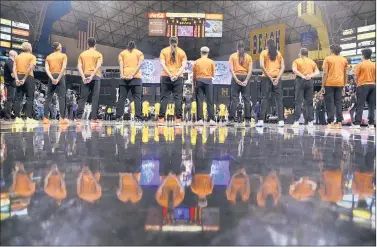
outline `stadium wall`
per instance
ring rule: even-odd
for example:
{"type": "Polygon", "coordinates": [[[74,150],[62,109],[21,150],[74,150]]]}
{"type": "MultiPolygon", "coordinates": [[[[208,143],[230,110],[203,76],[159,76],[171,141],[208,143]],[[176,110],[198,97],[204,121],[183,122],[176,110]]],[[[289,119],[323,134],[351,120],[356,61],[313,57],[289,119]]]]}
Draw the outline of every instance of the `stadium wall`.
{"type": "MultiPolygon", "coordinates": [[[[51,43],[56,42],[60,42],[65,49],[65,53],[67,54],[68,60],[67,66],[70,67],[76,67],[77,65],[77,59],[79,55],[82,51],[77,48],[77,40],[75,39],[65,37],[56,35],[51,35],[50,37],[51,43]]],[[[118,66],[118,62],[117,60],[119,53],[123,50],[121,49],[112,47],[98,44],[97,46],[97,50],[103,54],[103,60],[104,58],[103,65],[106,66],[118,66]]],[[[144,55],[146,59],[150,59],[155,58],[152,56],[144,53],[144,55]]]]}
{"type": "MultiPolygon", "coordinates": [[[[298,54],[301,47],[301,43],[292,43],[294,44],[289,44],[285,46],[285,53],[284,57],[285,67],[286,70],[291,70],[292,68],[292,64],[295,59],[298,58],[298,54]]],[[[220,46],[220,49],[223,50],[227,49],[231,51],[229,54],[215,57],[212,59],[219,61],[227,61],[232,53],[236,52],[234,45],[224,45],[220,46]]],[[[260,68],[259,63],[259,62],[253,64],[253,68],[258,69],[260,68]]]]}

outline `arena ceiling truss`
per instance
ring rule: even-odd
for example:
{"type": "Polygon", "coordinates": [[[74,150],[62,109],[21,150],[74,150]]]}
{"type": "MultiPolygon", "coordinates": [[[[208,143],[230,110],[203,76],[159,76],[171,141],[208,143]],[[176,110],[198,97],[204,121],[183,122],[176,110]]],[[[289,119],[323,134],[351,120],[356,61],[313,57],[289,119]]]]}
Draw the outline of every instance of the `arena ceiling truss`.
{"type": "MultiPolygon", "coordinates": [[[[60,19],[54,23],[52,34],[73,38],[77,38],[77,23],[79,19],[91,20],[97,23],[96,37],[99,44],[123,48],[129,40],[134,40],[144,47],[149,47],[151,51],[157,53],[152,55],[157,55],[159,50],[166,45],[166,37],[148,37],[148,12],[224,13],[223,38],[192,39],[186,38],[183,41],[188,50],[195,49],[203,45],[214,46],[234,43],[239,40],[248,40],[251,30],[282,23],[286,24],[286,44],[300,42],[300,32],[314,30],[311,26],[298,17],[297,10],[298,1],[72,1],[72,10],[60,19]]],[[[330,39],[336,39],[341,30],[375,23],[376,9],[376,1],[317,1],[325,15],[330,39]]],[[[9,1],[1,0],[1,17],[29,23],[34,38],[38,38],[38,28],[41,22],[42,11],[46,1],[9,1]]],[[[223,55],[220,48],[217,55],[223,55]]]]}

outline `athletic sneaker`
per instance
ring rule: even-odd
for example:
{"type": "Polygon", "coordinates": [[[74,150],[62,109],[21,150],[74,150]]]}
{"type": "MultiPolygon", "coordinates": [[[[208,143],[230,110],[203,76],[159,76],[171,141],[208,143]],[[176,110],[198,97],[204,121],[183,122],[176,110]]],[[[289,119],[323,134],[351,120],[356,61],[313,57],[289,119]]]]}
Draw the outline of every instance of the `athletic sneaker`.
{"type": "Polygon", "coordinates": [[[30,118],[27,118],[25,122],[26,124],[30,124],[35,125],[33,124],[38,124],[38,121],[34,119],[30,118]]]}
{"type": "Polygon", "coordinates": [[[178,118],[176,119],[175,120],[175,126],[181,126],[182,120],[178,118]]]}
{"type": "Polygon", "coordinates": [[[335,126],[333,122],[331,123],[330,123],[326,126],[330,129],[336,128],[335,127],[335,126]]]}
{"type": "Polygon", "coordinates": [[[59,124],[62,125],[69,125],[70,123],[70,122],[67,118],[63,118],[59,120],[59,124]]]}
{"type": "Polygon", "coordinates": [[[93,122],[97,124],[100,124],[102,121],[99,119],[98,119],[91,120],[91,123],[93,123],[93,122]]]}
{"type": "Polygon", "coordinates": [[[258,120],[257,124],[256,125],[257,128],[263,128],[264,124],[264,121],[262,120],[258,120]]]}
{"type": "Polygon", "coordinates": [[[298,121],[294,122],[294,124],[292,126],[292,128],[299,128],[300,125],[298,121]]]}
{"type": "Polygon", "coordinates": [[[81,125],[83,122],[83,120],[79,119],[75,119],[74,122],[79,125],[81,125]]]}
{"type": "Polygon", "coordinates": [[[135,125],[140,126],[144,125],[143,124],[142,120],[141,119],[137,119],[134,121],[135,125]]]}
{"type": "Polygon", "coordinates": [[[214,120],[210,120],[209,123],[210,126],[216,126],[217,124],[214,120]]]}
{"type": "Polygon", "coordinates": [[[309,121],[311,122],[308,122],[307,128],[314,128],[314,124],[313,121],[309,121]]]}
{"type": "Polygon", "coordinates": [[[282,120],[281,119],[278,123],[278,127],[284,127],[284,121],[282,120]]]}
{"type": "Polygon", "coordinates": [[[15,117],[14,124],[25,124],[24,120],[22,118],[18,117],[16,119],[15,117]]]}
{"type": "Polygon", "coordinates": [[[342,128],[342,124],[343,123],[339,122],[335,124],[335,128],[337,129],[341,129],[342,128]]]}
{"type": "Polygon", "coordinates": [[[49,124],[50,122],[48,118],[44,117],[42,121],[43,124],[49,124]]]}
{"type": "Polygon", "coordinates": [[[348,128],[351,129],[359,129],[362,127],[359,125],[352,125],[348,128]]]}
{"type": "Polygon", "coordinates": [[[196,122],[196,125],[203,126],[204,124],[203,120],[200,120],[196,122]]]}
{"type": "Polygon", "coordinates": [[[230,120],[226,122],[225,125],[229,127],[232,127],[236,125],[236,122],[234,120],[230,120]]]}
{"type": "Polygon", "coordinates": [[[158,126],[165,126],[166,124],[164,118],[159,118],[157,122],[158,124],[158,126]]]}

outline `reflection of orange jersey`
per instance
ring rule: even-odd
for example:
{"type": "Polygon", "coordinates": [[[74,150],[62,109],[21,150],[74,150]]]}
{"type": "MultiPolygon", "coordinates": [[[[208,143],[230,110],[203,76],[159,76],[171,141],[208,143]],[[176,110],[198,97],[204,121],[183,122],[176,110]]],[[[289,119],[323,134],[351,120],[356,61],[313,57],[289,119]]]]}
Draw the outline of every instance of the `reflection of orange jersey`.
{"type": "Polygon", "coordinates": [[[226,191],[226,195],[228,200],[234,203],[236,202],[237,194],[239,193],[241,196],[242,201],[246,201],[249,199],[250,193],[250,188],[247,188],[247,182],[248,178],[243,175],[240,174],[235,177],[232,178],[230,182],[226,191]]]}
{"type": "Polygon", "coordinates": [[[343,197],[344,193],[342,187],[342,172],[341,170],[338,170],[334,171],[325,171],[321,172],[323,181],[322,180],[321,186],[318,192],[322,199],[322,200],[335,203],[341,201],[343,197]]]}
{"type": "Polygon", "coordinates": [[[17,196],[30,197],[35,193],[35,190],[36,186],[34,182],[32,182],[33,173],[30,173],[29,175],[23,171],[17,171],[15,175],[15,179],[12,186],[13,191],[17,196]]]}
{"type": "Polygon", "coordinates": [[[179,180],[173,175],[168,175],[160,186],[158,190],[157,189],[156,198],[157,202],[163,207],[168,207],[169,194],[172,193],[173,207],[177,207],[183,200],[185,195],[185,191],[180,188],[179,180]]]}
{"type": "Polygon", "coordinates": [[[354,195],[364,196],[372,196],[375,194],[373,186],[373,177],[374,173],[370,172],[361,172],[355,171],[353,176],[352,187],[352,191],[354,195]]]}
{"type": "Polygon", "coordinates": [[[52,197],[53,198],[59,201],[65,199],[67,195],[67,192],[65,187],[63,183],[62,184],[62,179],[64,179],[63,175],[59,173],[55,173],[50,175],[46,178],[47,182],[44,189],[45,193],[52,197]]]}
{"type": "Polygon", "coordinates": [[[102,191],[101,185],[97,186],[96,183],[99,182],[100,177],[100,173],[95,173],[94,176],[97,181],[94,180],[92,176],[88,173],[84,173],[82,176],[81,180],[79,181],[81,190],[79,191],[78,192],[78,196],[82,199],[89,202],[93,202],[97,200],[101,197],[102,191]]]}
{"type": "Polygon", "coordinates": [[[261,181],[262,185],[257,194],[257,202],[259,207],[265,207],[265,202],[266,198],[270,195],[273,197],[275,206],[278,202],[280,198],[280,182],[276,174],[276,172],[271,172],[264,180],[261,176],[261,181]]]}
{"type": "Polygon", "coordinates": [[[199,196],[206,196],[213,193],[212,192],[214,187],[214,185],[213,181],[209,174],[195,174],[192,181],[191,188],[192,192],[198,195],[199,196]]]}
{"type": "Polygon", "coordinates": [[[314,195],[316,186],[316,184],[307,177],[304,177],[298,181],[294,182],[290,187],[289,194],[295,199],[300,201],[301,200],[305,200],[314,195]]]}
{"type": "Polygon", "coordinates": [[[119,185],[120,189],[117,194],[120,201],[125,202],[130,201],[133,203],[137,203],[142,197],[143,192],[139,184],[138,183],[138,176],[135,177],[133,174],[129,173],[120,173],[120,183],[119,185]]]}

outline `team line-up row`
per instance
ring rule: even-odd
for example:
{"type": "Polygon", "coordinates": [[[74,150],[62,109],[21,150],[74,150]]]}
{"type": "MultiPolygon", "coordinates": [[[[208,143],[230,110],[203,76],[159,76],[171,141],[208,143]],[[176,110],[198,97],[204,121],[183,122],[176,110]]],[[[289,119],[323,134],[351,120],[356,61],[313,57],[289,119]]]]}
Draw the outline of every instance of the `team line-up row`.
{"type": "MultiPolygon", "coordinates": [[[[16,117],[15,124],[25,123],[20,116],[23,97],[26,93],[26,123],[37,123],[33,118],[33,108],[35,85],[33,74],[36,58],[32,53],[32,49],[30,43],[22,43],[23,52],[19,55],[14,51],[10,51],[10,57],[5,67],[5,82],[8,92],[15,92],[13,110],[16,117]]],[[[175,125],[180,125],[182,118],[183,82],[183,72],[187,61],[187,57],[184,51],[178,47],[178,37],[170,37],[169,46],[163,49],[160,54],[160,61],[163,68],[160,87],[160,102],[161,106],[158,118],[158,125],[165,125],[165,118],[169,95],[173,95],[174,102],[175,125]]],[[[321,93],[324,94],[327,113],[327,121],[330,128],[341,128],[343,119],[342,108],[342,91],[348,78],[347,73],[348,63],[346,59],[339,54],[343,50],[338,44],[334,44],[330,46],[331,54],[324,59],[323,66],[324,70],[321,93]]],[[[274,40],[270,39],[266,43],[266,49],[260,53],[260,66],[263,72],[261,86],[261,109],[256,127],[263,127],[270,97],[274,97],[279,121],[279,127],[284,127],[284,113],[282,91],[280,80],[285,68],[283,57],[277,49],[274,40]]],[[[91,124],[99,124],[98,115],[99,93],[101,78],[100,70],[103,59],[102,54],[96,50],[96,40],[92,37],[87,40],[89,49],[80,54],[78,60],[78,70],[82,80],[75,122],[81,123],[85,105],[90,95],[92,99],[91,124]]],[[[137,49],[134,42],[130,41],[125,50],[120,53],[118,58],[120,70],[119,98],[116,113],[116,118],[122,121],[124,114],[124,107],[128,93],[131,92],[135,106],[135,120],[139,121],[141,117],[142,82],[140,69],[144,59],[143,53],[137,49]]],[[[243,99],[245,112],[244,119],[247,125],[250,125],[251,115],[250,87],[247,87],[252,73],[252,57],[245,52],[245,44],[241,40],[237,44],[237,51],[229,57],[230,70],[232,75],[229,120],[230,125],[234,122],[240,93],[243,99]]],[[[193,89],[197,104],[197,120],[200,125],[206,120],[211,124],[215,124],[212,81],[215,76],[215,62],[207,57],[210,51],[209,47],[201,47],[200,52],[201,58],[195,61],[193,68],[193,89]],[[208,105],[207,120],[203,116],[203,101],[208,105]]],[[[308,52],[307,48],[300,48],[299,57],[293,63],[293,72],[297,75],[295,85],[295,122],[294,127],[298,127],[298,121],[301,116],[301,107],[304,102],[308,127],[313,127],[313,77],[319,73],[316,63],[308,57],[308,52]]],[[[364,48],[362,62],[356,66],[355,73],[357,88],[357,107],[354,128],[360,127],[364,105],[367,101],[369,109],[369,125],[373,128],[375,120],[375,63],[370,61],[372,51],[364,48]]],[[[47,56],[45,66],[49,81],[45,104],[50,105],[53,94],[56,92],[59,96],[60,120],[61,124],[70,124],[65,112],[66,94],[65,72],[67,61],[67,56],[61,52],[61,43],[55,42],[52,46],[54,52],[47,56]]],[[[9,117],[13,101],[7,100],[5,107],[9,117]]],[[[49,123],[47,111],[43,120],[44,125],[49,123]]]]}
{"type": "MultiPolygon", "coordinates": [[[[185,196],[185,187],[191,187],[192,192],[198,196],[198,206],[202,208],[207,206],[207,197],[212,194],[215,185],[214,180],[216,174],[202,173],[194,174],[191,170],[187,170],[177,174],[170,172],[165,176],[160,176],[159,183],[155,196],[157,202],[163,207],[173,208],[179,206],[182,202],[185,196]]],[[[293,180],[289,188],[289,194],[295,199],[299,201],[306,201],[315,195],[319,183],[318,193],[322,200],[334,203],[338,202],[342,199],[344,191],[341,184],[330,182],[342,176],[343,171],[339,169],[335,171],[331,170],[321,170],[321,179],[320,183],[312,180],[308,177],[302,177],[297,180],[293,180]]],[[[76,182],[77,195],[82,199],[88,202],[93,203],[102,197],[102,187],[100,183],[101,172],[92,172],[88,166],[84,166],[77,177],[76,182]]],[[[138,203],[141,199],[143,194],[142,181],[145,180],[144,175],[139,172],[135,173],[119,173],[118,187],[116,193],[119,200],[126,203],[127,202],[138,203]]],[[[282,192],[280,180],[275,170],[273,170],[265,177],[260,177],[261,183],[256,196],[258,207],[273,207],[278,203],[282,192]]],[[[25,169],[22,163],[17,163],[12,175],[13,179],[12,184],[9,191],[12,196],[21,197],[27,201],[23,206],[28,206],[29,200],[36,191],[36,183],[33,179],[33,173],[28,174],[25,169]]],[[[238,168],[229,180],[225,193],[228,200],[233,203],[240,201],[248,201],[251,193],[251,184],[250,177],[246,172],[245,168],[238,168]]],[[[58,205],[67,197],[67,192],[65,180],[65,174],[60,171],[56,165],[52,165],[44,179],[44,190],[46,194],[55,199],[58,205]]],[[[372,172],[365,172],[355,171],[352,186],[353,192],[363,198],[372,196],[374,192],[372,181],[372,172]]]]}

